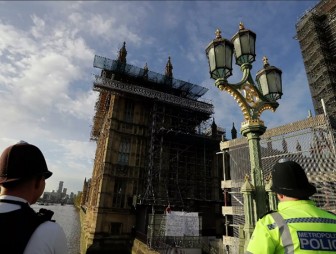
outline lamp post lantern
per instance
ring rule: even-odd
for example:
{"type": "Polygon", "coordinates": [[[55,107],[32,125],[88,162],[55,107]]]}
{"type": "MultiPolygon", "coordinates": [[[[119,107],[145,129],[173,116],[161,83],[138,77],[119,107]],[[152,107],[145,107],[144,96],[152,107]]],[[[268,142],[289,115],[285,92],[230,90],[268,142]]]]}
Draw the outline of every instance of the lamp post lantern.
{"type": "Polygon", "coordinates": [[[244,120],[241,125],[241,134],[245,136],[248,140],[251,168],[250,177],[254,190],[254,205],[255,207],[254,222],[266,212],[266,194],[263,182],[260,145],[260,136],[266,131],[266,127],[260,117],[261,113],[265,110],[270,110],[274,112],[279,105],[276,101],[282,97],[282,91],[281,70],[273,66],[270,66],[266,57],[263,57],[263,69],[257,72],[256,81],[255,83],[251,75],[252,64],[255,60],[255,48],[256,34],[250,30],[246,29],[242,23],[240,23],[238,32],[232,37],[231,41],[225,39],[221,37],[221,31],[217,28],[215,40],[211,41],[206,49],[206,54],[208,59],[210,71],[210,76],[215,80],[215,84],[221,91],[225,91],[232,95],[238,104],[244,116],[244,120]],[[232,57],[234,53],[236,64],[241,67],[242,75],[241,81],[235,84],[228,83],[227,78],[232,75],[232,57]]]}

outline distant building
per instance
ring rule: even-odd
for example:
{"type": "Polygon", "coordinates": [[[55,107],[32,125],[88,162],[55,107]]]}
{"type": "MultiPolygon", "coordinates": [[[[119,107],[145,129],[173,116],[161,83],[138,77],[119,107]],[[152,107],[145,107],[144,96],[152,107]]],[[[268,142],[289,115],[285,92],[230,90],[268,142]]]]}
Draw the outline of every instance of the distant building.
{"type": "Polygon", "coordinates": [[[316,115],[324,113],[323,106],[320,99],[323,99],[325,104],[327,113],[334,118],[336,118],[336,50],[336,0],[321,0],[315,7],[305,13],[297,23],[296,26],[297,34],[296,36],[300,44],[301,49],[313,103],[316,115]]]}
{"type": "Polygon", "coordinates": [[[59,184],[57,191],[53,190],[52,192],[44,192],[42,197],[41,200],[42,202],[57,203],[63,203],[72,204],[76,195],[73,194],[72,191],[70,195],[67,194],[67,188],[63,188],[64,181],[60,181],[59,184]]]}
{"type": "Polygon", "coordinates": [[[67,195],[67,188],[63,188],[62,195],[63,197],[67,195]]]}
{"type": "Polygon", "coordinates": [[[58,194],[62,193],[63,187],[64,182],[62,181],[59,182],[59,186],[57,192],[58,193],[60,193],[58,194]]]}
{"type": "Polygon", "coordinates": [[[55,203],[58,202],[59,198],[58,197],[58,192],[57,194],[54,190],[51,192],[44,192],[42,198],[43,202],[55,203]]]}

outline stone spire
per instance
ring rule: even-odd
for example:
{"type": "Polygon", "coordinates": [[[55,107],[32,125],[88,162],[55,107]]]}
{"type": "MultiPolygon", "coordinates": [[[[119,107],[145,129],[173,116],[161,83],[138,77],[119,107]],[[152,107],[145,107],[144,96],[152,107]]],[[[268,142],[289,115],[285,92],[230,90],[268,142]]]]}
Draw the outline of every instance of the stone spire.
{"type": "Polygon", "coordinates": [[[237,131],[234,125],[234,122],[233,124],[233,128],[232,126],[231,133],[232,139],[236,139],[237,137],[237,131]]]}
{"type": "Polygon", "coordinates": [[[165,75],[168,77],[173,78],[173,71],[172,73],[173,67],[171,63],[171,59],[169,55],[168,60],[168,61],[166,65],[165,71],[165,75]]]}
{"type": "Polygon", "coordinates": [[[126,45],[125,47],[126,43],[127,42],[124,42],[122,47],[119,51],[118,60],[123,63],[126,63],[126,58],[127,54],[126,45]]]}
{"type": "Polygon", "coordinates": [[[147,73],[149,69],[148,68],[147,62],[146,61],[144,68],[143,68],[147,73]]]}
{"type": "Polygon", "coordinates": [[[148,77],[148,71],[149,71],[147,63],[146,63],[143,69],[144,71],[143,76],[146,80],[148,77]]]}
{"type": "Polygon", "coordinates": [[[212,137],[216,137],[217,135],[217,126],[215,122],[215,120],[213,117],[213,121],[211,127],[211,133],[212,137]]]}

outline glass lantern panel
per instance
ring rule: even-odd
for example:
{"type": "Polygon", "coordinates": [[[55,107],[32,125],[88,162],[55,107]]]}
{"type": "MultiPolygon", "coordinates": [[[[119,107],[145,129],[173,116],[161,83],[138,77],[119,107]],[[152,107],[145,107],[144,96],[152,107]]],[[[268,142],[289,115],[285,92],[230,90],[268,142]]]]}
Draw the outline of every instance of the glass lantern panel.
{"type": "Polygon", "coordinates": [[[247,33],[243,34],[240,37],[241,42],[242,54],[249,54],[250,52],[250,42],[249,37],[247,33]]]}
{"type": "Polygon", "coordinates": [[[215,70],[216,66],[216,61],[214,52],[214,48],[212,46],[208,52],[208,57],[209,61],[210,69],[211,72],[215,70]]]}
{"type": "Polygon", "coordinates": [[[269,85],[269,89],[270,93],[280,93],[282,92],[281,85],[281,78],[279,74],[275,71],[273,71],[267,74],[267,76],[269,85]]]}
{"type": "Polygon", "coordinates": [[[255,38],[253,36],[249,36],[250,53],[254,55],[255,53],[255,38]]]}
{"type": "Polygon", "coordinates": [[[242,54],[241,45],[239,37],[240,36],[236,37],[234,41],[233,41],[235,52],[236,58],[239,58],[242,54]]]}
{"type": "Polygon", "coordinates": [[[216,59],[217,68],[221,68],[226,67],[226,57],[225,46],[222,44],[218,45],[217,45],[215,49],[216,59]]]}
{"type": "Polygon", "coordinates": [[[282,95],[282,81],[281,76],[277,71],[275,74],[275,81],[277,93],[281,93],[282,95]]]}
{"type": "Polygon", "coordinates": [[[231,70],[232,68],[232,56],[233,52],[232,51],[234,50],[230,47],[226,47],[226,51],[225,55],[226,61],[225,59],[226,63],[226,67],[231,70]]]}
{"type": "Polygon", "coordinates": [[[264,95],[268,95],[269,93],[269,89],[267,75],[264,73],[260,75],[259,78],[259,83],[261,87],[262,93],[264,95]]]}

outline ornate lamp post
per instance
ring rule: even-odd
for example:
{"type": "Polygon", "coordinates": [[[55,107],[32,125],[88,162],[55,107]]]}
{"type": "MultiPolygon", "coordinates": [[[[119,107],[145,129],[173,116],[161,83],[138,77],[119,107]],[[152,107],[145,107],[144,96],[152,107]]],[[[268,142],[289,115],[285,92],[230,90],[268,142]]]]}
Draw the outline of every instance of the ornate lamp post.
{"type": "Polygon", "coordinates": [[[256,84],[253,80],[251,74],[252,64],[255,60],[255,48],[256,34],[249,30],[245,29],[242,23],[240,23],[238,32],[234,35],[230,41],[221,37],[221,31],[217,29],[216,34],[216,38],[210,43],[206,49],[206,53],[208,58],[211,78],[215,79],[215,84],[221,91],[225,91],[232,95],[240,107],[245,120],[241,125],[241,134],[247,137],[248,141],[251,166],[251,182],[255,189],[255,193],[254,197],[255,201],[256,216],[255,220],[261,216],[266,212],[266,195],[263,180],[260,146],[260,136],[266,131],[266,127],[260,117],[261,113],[265,110],[270,110],[274,112],[279,105],[276,101],[282,97],[282,91],[281,70],[273,66],[270,66],[266,57],[263,57],[263,69],[259,71],[256,76],[256,84]],[[236,63],[240,67],[243,74],[241,81],[235,84],[231,84],[226,79],[232,75],[232,56],[234,52],[236,63]]]}

